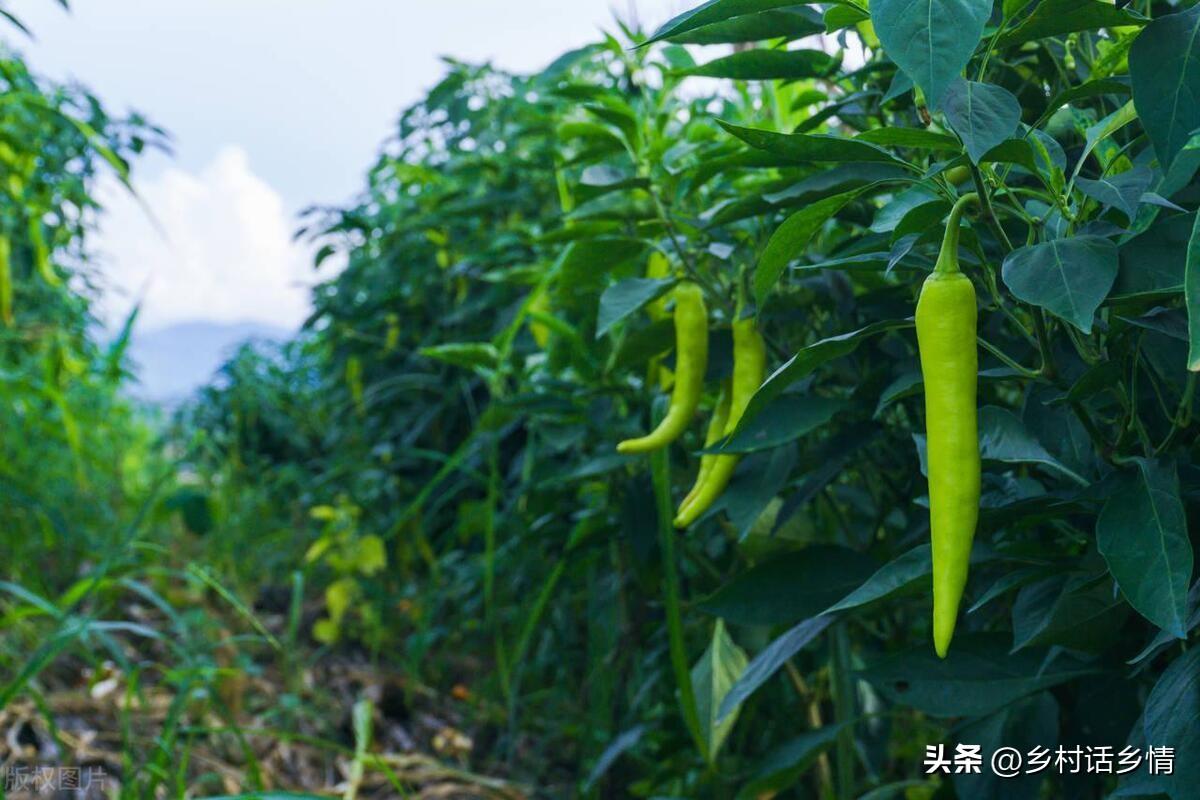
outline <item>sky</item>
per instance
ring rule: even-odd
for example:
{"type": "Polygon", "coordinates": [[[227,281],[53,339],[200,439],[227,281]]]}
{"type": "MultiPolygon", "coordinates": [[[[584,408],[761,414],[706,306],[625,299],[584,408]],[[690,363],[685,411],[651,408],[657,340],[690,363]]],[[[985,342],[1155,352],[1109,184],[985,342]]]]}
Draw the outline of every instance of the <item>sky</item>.
{"type": "MultiPolygon", "coordinates": [[[[137,109],[172,134],[173,155],[154,155],[135,163],[134,185],[158,224],[113,180],[99,187],[107,212],[94,245],[109,290],[99,312],[108,325],[118,325],[133,304],[140,303],[139,327],[149,331],[182,322],[259,323],[294,329],[308,313],[308,287],[324,276],[313,271],[309,245],[292,241],[299,211],[310,204],[345,204],[364,186],[365,174],[403,107],[417,100],[443,73],[442,55],[522,71],[536,71],[563,52],[595,39],[601,29],[612,29],[615,14],[630,18],[630,0],[205,0],[198,2],[127,0],[72,0],[69,14],[52,0],[11,0],[5,5],[34,31],[33,42],[8,29],[2,38],[25,54],[34,70],[55,79],[79,79],[116,113],[137,109]]],[[[636,0],[637,15],[651,29],[699,0],[636,0]]]]}

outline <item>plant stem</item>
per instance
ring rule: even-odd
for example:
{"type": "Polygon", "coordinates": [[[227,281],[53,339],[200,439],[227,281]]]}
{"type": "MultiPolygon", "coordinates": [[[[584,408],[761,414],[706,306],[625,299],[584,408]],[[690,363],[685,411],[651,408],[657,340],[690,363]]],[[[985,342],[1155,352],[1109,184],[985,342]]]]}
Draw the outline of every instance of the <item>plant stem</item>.
{"type": "Polygon", "coordinates": [[[849,641],[845,622],[835,624],[831,631],[831,651],[830,668],[836,723],[843,726],[838,735],[836,748],[837,786],[837,800],[851,800],[854,796],[854,760],[855,756],[854,733],[852,722],[855,716],[854,685],[850,667],[849,641]]]}
{"type": "Polygon", "coordinates": [[[674,538],[673,515],[670,493],[670,470],[668,449],[664,448],[651,454],[651,470],[656,504],[657,520],[663,575],[663,599],[668,629],[670,656],[678,690],[681,712],[687,727],[700,753],[707,759],[707,749],[699,720],[687,657],[680,607],[674,538]]]}

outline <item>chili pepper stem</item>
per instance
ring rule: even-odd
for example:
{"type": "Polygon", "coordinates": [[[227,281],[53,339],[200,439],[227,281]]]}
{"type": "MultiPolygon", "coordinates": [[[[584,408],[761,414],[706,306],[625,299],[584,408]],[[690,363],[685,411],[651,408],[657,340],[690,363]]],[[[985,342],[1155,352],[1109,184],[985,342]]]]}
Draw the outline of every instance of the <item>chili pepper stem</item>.
{"type": "Polygon", "coordinates": [[[979,202],[978,193],[970,192],[959,198],[952,208],[947,224],[942,247],[934,269],[935,273],[944,274],[960,272],[958,257],[958,251],[961,219],[968,205],[979,202]]]}

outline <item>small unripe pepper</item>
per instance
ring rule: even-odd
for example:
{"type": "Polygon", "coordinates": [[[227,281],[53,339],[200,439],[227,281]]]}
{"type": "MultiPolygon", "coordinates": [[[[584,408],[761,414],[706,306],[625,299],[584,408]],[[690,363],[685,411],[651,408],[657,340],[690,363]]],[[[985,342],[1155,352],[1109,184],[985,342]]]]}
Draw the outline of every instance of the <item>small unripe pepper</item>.
{"type": "MultiPolygon", "coordinates": [[[[756,327],[753,318],[736,321],[733,325],[734,365],[730,396],[730,407],[723,436],[729,436],[735,432],[750,401],[762,384],[765,374],[767,358],[766,344],[756,327]]],[[[674,523],[677,528],[686,528],[702,516],[725,491],[740,460],[739,455],[723,454],[714,457],[699,489],[682,503],[674,523]]]]}
{"type": "Polygon", "coordinates": [[[917,306],[916,325],[925,392],[928,475],[932,548],[934,644],[939,657],[947,656],[967,578],[970,554],[978,517],[981,480],[980,454],[977,427],[977,389],[978,373],[976,293],[970,279],[960,271],[958,260],[959,226],[964,207],[977,199],[975,194],[964,195],[952,209],[936,268],[924,283],[917,306]]]}
{"type": "Polygon", "coordinates": [[[693,282],[683,281],[673,291],[675,306],[674,319],[676,335],[676,373],[671,402],[667,413],[656,429],[646,436],[620,442],[617,447],[618,452],[626,454],[648,453],[665,447],[682,435],[694,417],[702,395],[708,355],[708,316],[702,290],[693,282]]]}

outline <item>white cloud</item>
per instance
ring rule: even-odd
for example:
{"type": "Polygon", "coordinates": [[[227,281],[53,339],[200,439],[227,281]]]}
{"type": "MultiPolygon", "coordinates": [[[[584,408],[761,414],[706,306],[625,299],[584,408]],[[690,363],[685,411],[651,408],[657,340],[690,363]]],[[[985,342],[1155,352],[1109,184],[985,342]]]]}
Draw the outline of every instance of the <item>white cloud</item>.
{"type": "Polygon", "coordinates": [[[316,280],[309,246],[291,239],[297,221],[287,214],[281,194],[252,171],[246,151],[238,146],[225,146],[196,174],[171,166],[152,179],[135,182],[141,204],[113,179],[98,188],[105,209],[97,242],[105,292],[100,308],[101,318],[110,326],[118,325],[135,303],[142,303],[138,326],[145,331],[174,323],[197,320],[226,323],[256,322],[292,328],[301,322],[309,310],[309,288],[316,280]]]}

